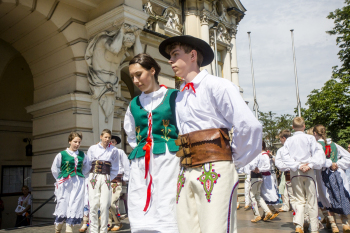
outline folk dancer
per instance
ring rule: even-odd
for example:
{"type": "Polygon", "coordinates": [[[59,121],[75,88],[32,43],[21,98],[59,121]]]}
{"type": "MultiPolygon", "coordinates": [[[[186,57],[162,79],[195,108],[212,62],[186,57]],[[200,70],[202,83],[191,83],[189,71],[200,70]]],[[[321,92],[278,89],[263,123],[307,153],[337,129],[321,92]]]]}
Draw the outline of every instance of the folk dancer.
{"type": "Polygon", "coordinates": [[[66,232],[72,232],[72,226],[80,224],[83,218],[84,192],[84,181],[85,177],[89,172],[89,161],[87,156],[85,156],[84,152],[78,150],[82,140],[82,134],[77,132],[71,132],[68,137],[69,148],[57,154],[53,162],[51,169],[53,175],[56,180],[55,187],[55,194],[57,202],[54,214],[55,216],[55,232],[60,233],[64,223],[66,223],[66,232]]]}
{"type": "Polygon", "coordinates": [[[182,134],[176,142],[181,148],[177,154],[181,159],[182,168],[179,175],[178,190],[177,218],[180,233],[210,233],[237,232],[236,215],[236,205],[238,177],[235,167],[243,167],[256,157],[261,150],[262,127],[242,98],[237,86],[227,80],[211,75],[205,70],[200,71],[200,67],[210,64],[214,56],[212,49],[205,41],[191,36],[176,36],[164,40],[159,47],[160,53],[169,60],[175,75],[185,80],[176,99],[176,117],[178,128],[182,134]],[[233,133],[232,144],[229,143],[230,138],[228,133],[233,126],[233,133]]]}
{"type": "Polygon", "coordinates": [[[119,152],[114,146],[110,145],[111,135],[111,131],[108,129],[104,129],[100,136],[101,142],[90,147],[87,154],[91,168],[90,172],[88,185],[89,189],[89,201],[90,213],[89,211],[90,224],[89,228],[91,233],[107,233],[107,227],[112,194],[111,181],[111,177],[115,177],[118,175],[119,167],[119,152]],[[99,223],[98,210],[100,210],[100,231],[98,231],[99,223]]]}
{"type": "MultiPolygon", "coordinates": [[[[264,149],[254,160],[249,163],[249,169],[251,172],[251,177],[250,184],[251,182],[250,191],[250,195],[253,213],[254,213],[254,219],[251,220],[254,224],[262,219],[258,208],[259,204],[263,210],[264,214],[263,220],[266,221],[270,219],[273,215],[262,196],[261,195],[262,185],[264,181],[263,173],[271,178],[270,169],[270,162],[268,157],[265,153],[266,153],[264,149]]],[[[270,184],[271,186],[271,179],[270,184]]]]}
{"type": "MultiPolygon", "coordinates": [[[[120,198],[123,194],[122,191],[122,187],[129,179],[130,167],[130,163],[127,156],[123,150],[118,148],[117,149],[119,152],[119,172],[117,176],[111,182],[112,192],[111,205],[109,213],[108,227],[108,231],[112,231],[112,232],[120,230],[123,226],[123,225],[120,220],[121,220],[119,209],[120,198]],[[114,221],[114,226],[113,223],[113,219],[114,221]]],[[[121,139],[117,136],[112,136],[111,143],[112,145],[116,147],[121,141],[121,139]]]]}
{"type": "Polygon", "coordinates": [[[128,200],[128,214],[132,232],[163,233],[178,233],[178,229],[175,210],[176,198],[176,188],[177,176],[179,169],[179,160],[175,155],[179,148],[175,145],[175,141],[178,137],[178,131],[176,126],[175,107],[175,100],[178,90],[172,90],[158,84],[158,76],[160,72],[160,66],[152,57],[146,54],[137,54],[129,63],[129,70],[131,78],[136,86],[143,92],[131,101],[126,113],[124,121],[124,127],[125,131],[128,136],[127,140],[134,149],[128,157],[131,161],[128,200]]]}
{"type": "Polygon", "coordinates": [[[318,232],[318,215],[316,181],[315,170],[320,169],[325,161],[325,157],[323,151],[318,147],[315,139],[310,135],[304,134],[305,126],[305,120],[301,117],[295,117],[293,120],[293,128],[295,132],[292,137],[289,137],[284,144],[285,149],[282,157],[283,163],[290,167],[291,171],[291,180],[293,192],[296,199],[295,208],[295,215],[292,222],[297,226],[295,232],[303,233],[304,218],[305,210],[307,207],[310,221],[310,225],[311,233],[315,233],[318,232]]]}
{"type": "Polygon", "coordinates": [[[326,138],[326,128],[322,125],[316,125],[313,130],[314,135],[316,139],[322,146],[325,154],[326,160],[323,166],[322,170],[318,170],[316,174],[319,194],[319,206],[328,210],[327,219],[326,217],[327,222],[326,227],[332,229],[332,233],[338,233],[339,231],[335,221],[335,213],[340,215],[343,226],[343,232],[350,232],[350,228],[347,216],[350,214],[350,186],[345,172],[350,166],[350,153],[337,144],[326,138]]]}

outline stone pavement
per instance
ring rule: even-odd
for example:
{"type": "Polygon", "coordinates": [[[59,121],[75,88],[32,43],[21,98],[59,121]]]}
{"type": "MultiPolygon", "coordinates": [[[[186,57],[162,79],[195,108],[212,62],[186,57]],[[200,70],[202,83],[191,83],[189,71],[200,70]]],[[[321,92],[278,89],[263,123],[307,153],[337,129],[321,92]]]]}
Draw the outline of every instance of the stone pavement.
{"type": "MultiPolygon", "coordinates": [[[[237,211],[238,233],[243,233],[254,232],[261,233],[259,232],[274,233],[290,233],[294,232],[294,226],[291,221],[292,221],[292,212],[284,212],[280,214],[277,218],[272,221],[266,222],[261,221],[257,223],[251,223],[251,219],[253,218],[253,214],[251,210],[246,211],[242,208],[237,211]]],[[[0,233],[6,232],[15,233],[54,233],[54,225],[49,225],[51,226],[31,227],[26,228],[11,230],[0,230],[0,233]]],[[[124,227],[118,232],[123,233],[130,233],[130,226],[127,219],[123,220],[124,227]]],[[[340,232],[342,232],[342,227],[338,217],[337,222],[340,232]]],[[[323,229],[319,233],[330,233],[330,230],[323,229]]],[[[78,232],[79,227],[76,227],[74,232],[78,232]]],[[[64,233],[64,231],[61,232],[64,233]]]]}

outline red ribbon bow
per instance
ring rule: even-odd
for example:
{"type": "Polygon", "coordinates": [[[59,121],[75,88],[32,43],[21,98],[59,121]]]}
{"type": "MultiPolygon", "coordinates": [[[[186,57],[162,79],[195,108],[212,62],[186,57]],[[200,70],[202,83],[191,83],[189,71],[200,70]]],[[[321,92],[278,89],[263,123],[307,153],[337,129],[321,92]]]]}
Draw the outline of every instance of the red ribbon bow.
{"type": "Polygon", "coordinates": [[[326,145],[325,148],[325,154],[327,158],[330,158],[331,150],[331,146],[330,145],[326,145]]]}
{"type": "Polygon", "coordinates": [[[187,83],[181,91],[184,91],[185,89],[189,90],[191,88],[195,94],[196,92],[194,86],[195,85],[191,82],[189,83],[187,83]]]}
{"type": "Polygon", "coordinates": [[[150,136],[151,135],[152,123],[152,115],[150,112],[148,115],[148,135],[146,141],[147,142],[143,148],[144,151],[145,149],[145,175],[144,179],[147,179],[148,172],[150,176],[150,181],[148,185],[146,203],[143,211],[147,211],[148,208],[150,203],[151,195],[152,176],[149,171],[150,157],[150,153],[152,146],[152,140],[150,136]]]}

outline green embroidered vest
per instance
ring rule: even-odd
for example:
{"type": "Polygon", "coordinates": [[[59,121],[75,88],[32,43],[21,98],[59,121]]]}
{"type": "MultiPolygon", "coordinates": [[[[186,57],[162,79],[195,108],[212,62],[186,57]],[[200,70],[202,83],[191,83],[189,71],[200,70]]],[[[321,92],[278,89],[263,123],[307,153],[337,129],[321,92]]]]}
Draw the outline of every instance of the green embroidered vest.
{"type": "MultiPolygon", "coordinates": [[[[337,149],[335,143],[333,142],[332,141],[330,145],[331,149],[330,158],[328,159],[331,159],[333,163],[336,163],[338,159],[337,156],[338,152],[337,154],[337,149]]],[[[324,141],[318,141],[322,146],[324,151],[326,151],[325,145],[324,141]]]]}
{"type": "Polygon", "coordinates": [[[75,174],[75,160],[73,156],[69,155],[70,154],[66,151],[61,151],[61,169],[60,173],[58,177],[59,179],[63,177],[64,178],[68,177],[69,175],[72,177],[76,175],[77,175],[84,178],[84,176],[82,172],[82,168],[85,155],[84,156],[84,152],[80,151],[79,152],[78,157],[77,155],[78,161],[77,170],[75,174]]]}
{"type": "MultiPolygon", "coordinates": [[[[175,101],[177,94],[178,90],[167,90],[167,91],[162,101],[152,112],[152,122],[153,150],[153,154],[164,154],[166,151],[166,144],[170,152],[177,152],[179,149],[179,147],[175,145],[175,141],[178,137],[178,130],[176,126],[175,101]]],[[[131,160],[135,158],[139,158],[145,156],[145,150],[143,150],[144,145],[145,147],[147,137],[148,129],[148,112],[142,106],[139,99],[139,95],[131,101],[130,106],[130,110],[134,118],[135,122],[135,129],[136,133],[137,145],[131,153],[130,152],[129,159],[131,160]]]]}

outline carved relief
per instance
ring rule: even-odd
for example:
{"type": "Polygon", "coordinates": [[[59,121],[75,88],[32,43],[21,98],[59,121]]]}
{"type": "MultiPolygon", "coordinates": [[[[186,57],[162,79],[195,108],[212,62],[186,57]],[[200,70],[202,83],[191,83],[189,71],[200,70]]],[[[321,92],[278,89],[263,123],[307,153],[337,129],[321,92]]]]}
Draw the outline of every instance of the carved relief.
{"type": "Polygon", "coordinates": [[[239,68],[237,67],[232,67],[231,69],[231,73],[239,73],[239,68]]]}
{"type": "Polygon", "coordinates": [[[205,14],[203,13],[200,18],[201,25],[205,25],[204,24],[208,25],[209,19],[209,17],[205,14]]]}
{"type": "Polygon", "coordinates": [[[180,32],[182,31],[182,25],[180,23],[179,15],[177,14],[173,8],[167,8],[163,16],[167,21],[166,25],[165,26],[172,29],[177,31],[180,32]]]}
{"type": "Polygon", "coordinates": [[[127,24],[122,24],[119,30],[109,32],[105,31],[98,34],[90,41],[85,54],[85,59],[89,67],[88,78],[91,94],[94,100],[97,100],[104,114],[106,123],[108,122],[108,118],[113,112],[119,80],[116,73],[120,65],[124,60],[126,56],[130,56],[129,51],[133,45],[134,55],[142,52],[142,48],[140,40],[140,35],[141,31],[138,27],[127,24]]]}
{"type": "Polygon", "coordinates": [[[156,14],[154,13],[152,5],[150,1],[148,1],[145,5],[144,3],[143,10],[144,12],[150,15],[151,15],[155,16],[156,14]]]}

